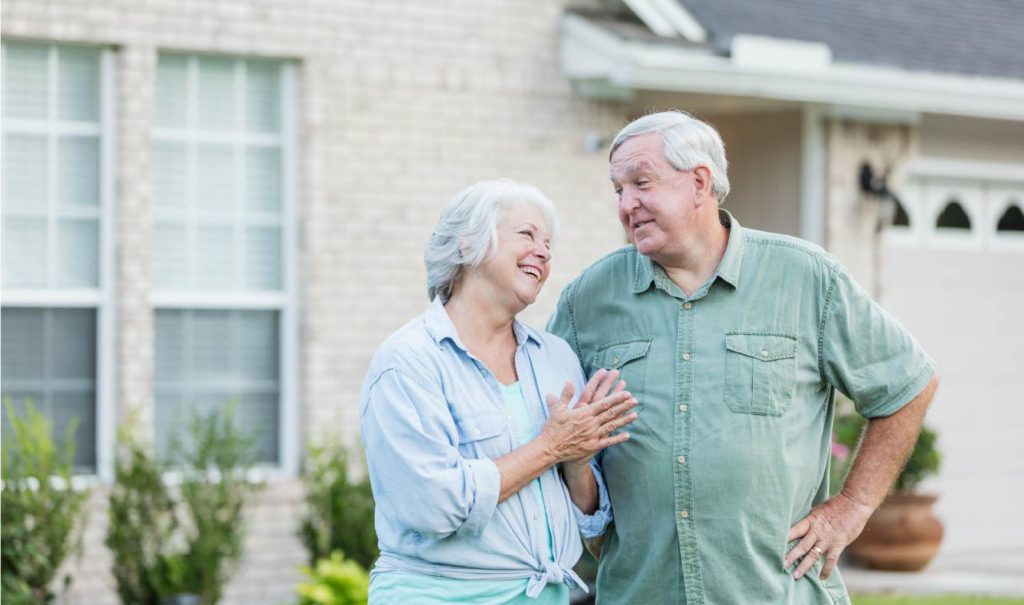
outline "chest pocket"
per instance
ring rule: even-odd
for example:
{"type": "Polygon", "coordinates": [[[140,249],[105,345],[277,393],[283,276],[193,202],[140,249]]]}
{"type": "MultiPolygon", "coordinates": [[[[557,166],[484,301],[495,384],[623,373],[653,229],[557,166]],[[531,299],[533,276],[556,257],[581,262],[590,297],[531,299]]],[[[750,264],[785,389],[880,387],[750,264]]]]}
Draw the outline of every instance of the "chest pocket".
{"type": "Polygon", "coordinates": [[[457,421],[460,454],[468,458],[484,458],[495,459],[511,451],[511,445],[506,416],[501,414],[484,414],[473,416],[465,417],[457,421]]]}
{"type": "Polygon", "coordinates": [[[782,416],[790,406],[795,391],[797,342],[794,335],[758,332],[731,332],[726,334],[725,400],[730,410],[735,413],[769,416],[782,416]]]}
{"type": "Polygon", "coordinates": [[[626,388],[640,403],[632,410],[638,412],[644,407],[644,392],[647,370],[647,358],[652,339],[641,339],[632,341],[607,344],[597,349],[594,355],[593,366],[593,372],[600,368],[611,369],[616,369],[620,371],[620,380],[626,381],[626,388]]]}

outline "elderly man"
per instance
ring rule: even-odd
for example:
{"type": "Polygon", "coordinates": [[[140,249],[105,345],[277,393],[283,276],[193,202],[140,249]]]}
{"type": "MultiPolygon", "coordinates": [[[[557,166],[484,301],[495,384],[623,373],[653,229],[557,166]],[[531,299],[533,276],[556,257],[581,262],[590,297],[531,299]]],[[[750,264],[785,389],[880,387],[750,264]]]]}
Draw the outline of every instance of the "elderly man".
{"type": "Polygon", "coordinates": [[[902,326],[869,298],[834,257],[814,245],[792,237],[746,229],[718,205],[730,191],[723,144],[713,127],[679,111],[644,116],[625,127],[612,142],[609,173],[618,197],[619,217],[633,243],[602,258],[566,287],[548,329],[568,340],[589,375],[600,368],[616,368],[638,401],[639,418],[629,429],[631,439],[598,455],[615,519],[604,534],[597,588],[598,603],[817,604],[850,603],[835,565],[841,551],[857,536],[882,500],[911,449],[938,382],[934,364],[902,326]],[[842,491],[830,498],[826,489],[835,391],[849,395],[860,414],[870,419],[858,454],[842,491]]]}

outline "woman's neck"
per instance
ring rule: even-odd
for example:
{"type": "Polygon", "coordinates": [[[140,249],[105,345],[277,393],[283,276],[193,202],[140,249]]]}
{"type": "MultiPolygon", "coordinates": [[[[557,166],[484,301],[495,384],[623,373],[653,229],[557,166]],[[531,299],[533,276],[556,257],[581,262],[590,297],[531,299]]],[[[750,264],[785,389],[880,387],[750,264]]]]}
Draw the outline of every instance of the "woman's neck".
{"type": "Polygon", "coordinates": [[[454,292],[445,305],[445,309],[463,343],[472,355],[484,363],[497,377],[500,381],[507,384],[515,381],[514,355],[517,343],[513,328],[515,316],[504,307],[486,299],[471,288],[459,288],[454,292]]]}

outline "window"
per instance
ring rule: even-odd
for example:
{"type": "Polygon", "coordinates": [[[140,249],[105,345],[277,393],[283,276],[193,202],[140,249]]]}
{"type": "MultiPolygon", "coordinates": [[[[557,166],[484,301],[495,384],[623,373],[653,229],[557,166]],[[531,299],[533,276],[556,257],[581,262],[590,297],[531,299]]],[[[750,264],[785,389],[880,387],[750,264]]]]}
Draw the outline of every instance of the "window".
{"type": "Polygon", "coordinates": [[[956,229],[971,230],[971,221],[967,213],[959,201],[955,199],[951,199],[947,203],[938,217],[936,224],[937,228],[950,229],[956,229]]]}
{"type": "MultiPolygon", "coordinates": [[[[107,164],[110,157],[109,115],[111,56],[99,48],[6,41],[2,45],[3,78],[2,177],[2,355],[2,394],[20,410],[29,399],[53,421],[58,438],[74,424],[75,465],[79,472],[109,474],[110,424],[102,419],[112,416],[112,381],[106,376],[112,369],[113,343],[111,238],[106,234],[111,224],[112,190],[107,164]]],[[[4,438],[9,429],[4,413],[4,438]]]]}
{"type": "Polygon", "coordinates": [[[288,276],[292,233],[288,217],[288,159],[290,152],[287,119],[289,80],[287,65],[273,61],[171,53],[159,54],[152,156],[152,275],[155,328],[156,435],[158,452],[165,453],[172,433],[192,410],[204,412],[232,403],[241,425],[255,432],[261,462],[289,465],[281,441],[290,431],[288,349],[292,309],[288,276]]]}
{"type": "Polygon", "coordinates": [[[1012,200],[1009,205],[999,219],[997,225],[997,232],[1002,232],[1006,233],[1015,232],[1024,232],[1024,213],[1021,209],[1021,205],[1016,200],[1012,200]]]}

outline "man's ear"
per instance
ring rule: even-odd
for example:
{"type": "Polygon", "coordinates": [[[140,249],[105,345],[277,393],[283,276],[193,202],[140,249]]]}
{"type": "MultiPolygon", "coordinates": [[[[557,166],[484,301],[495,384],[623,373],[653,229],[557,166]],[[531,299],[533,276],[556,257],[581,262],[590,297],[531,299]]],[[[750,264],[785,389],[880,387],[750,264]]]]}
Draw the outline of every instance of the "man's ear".
{"type": "Polygon", "coordinates": [[[692,171],[693,179],[695,190],[695,199],[702,200],[709,196],[713,195],[712,176],[710,168],[704,165],[698,165],[692,171]]]}

